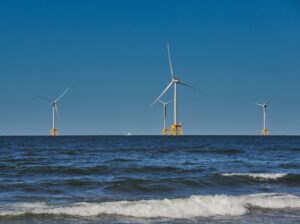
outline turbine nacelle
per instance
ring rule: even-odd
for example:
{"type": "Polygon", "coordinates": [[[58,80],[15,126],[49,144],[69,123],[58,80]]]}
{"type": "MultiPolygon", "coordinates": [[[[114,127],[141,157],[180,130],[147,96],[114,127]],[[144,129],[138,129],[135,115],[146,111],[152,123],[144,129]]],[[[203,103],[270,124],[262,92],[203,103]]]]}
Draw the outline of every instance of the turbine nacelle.
{"type": "Polygon", "coordinates": [[[178,78],[173,78],[172,81],[174,83],[180,83],[180,79],[178,78]]]}
{"type": "Polygon", "coordinates": [[[165,106],[166,105],[170,104],[170,103],[174,101],[172,100],[171,100],[167,102],[165,102],[161,100],[158,101],[165,106]]]}
{"type": "Polygon", "coordinates": [[[263,108],[267,108],[267,105],[265,104],[258,104],[257,102],[257,105],[262,107],[263,108]]]}

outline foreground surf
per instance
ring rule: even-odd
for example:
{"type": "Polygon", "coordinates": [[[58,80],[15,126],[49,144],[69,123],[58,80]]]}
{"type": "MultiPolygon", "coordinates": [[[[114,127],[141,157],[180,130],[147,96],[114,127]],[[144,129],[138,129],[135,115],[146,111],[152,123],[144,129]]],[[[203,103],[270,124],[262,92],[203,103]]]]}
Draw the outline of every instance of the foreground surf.
{"type": "Polygon", "coordinates": [[[87,216],[112,215],[117,215],[147,218],[163,217],[168,218],[186,218],[199,217],[222,216],[238,216],[246,214],[252,207],[268,209],[300,209],[300,197],[298,196],[287,194],[278,194],[273,193],[269,194],[256,194],[240,196],[217,195],[203,196],[192,196],[188,198],[156,200],[126,201],[95,203],[78,203],[65,206],[46,205],[45,203],[27,203],[15,204],[8,206],[2,207],[0,211],[0,216],[15,216],[29,214],[44,214],[78,216],[87,216]]]}

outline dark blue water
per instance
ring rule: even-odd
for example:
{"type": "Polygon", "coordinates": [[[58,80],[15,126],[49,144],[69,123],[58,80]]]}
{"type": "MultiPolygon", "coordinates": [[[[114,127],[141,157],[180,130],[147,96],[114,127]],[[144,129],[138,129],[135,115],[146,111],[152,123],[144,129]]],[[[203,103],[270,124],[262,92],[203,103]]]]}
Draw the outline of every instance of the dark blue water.
{"type": "Polygon", "coordinates": [[[174,137],[142,136],[66,136],[64,137],[0,137],[0,223],[135,223],[299,223],[300,217],[300,137],[284,136],[263,137],[215,136],[190,136],[174,137]]]}

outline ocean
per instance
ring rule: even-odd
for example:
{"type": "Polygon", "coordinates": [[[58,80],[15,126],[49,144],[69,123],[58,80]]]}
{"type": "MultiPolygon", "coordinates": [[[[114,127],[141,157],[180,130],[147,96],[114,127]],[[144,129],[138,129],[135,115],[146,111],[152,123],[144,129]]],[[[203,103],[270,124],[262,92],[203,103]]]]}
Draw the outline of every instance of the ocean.
{"type": "Polygon", "coordinates": [[[268,223],[300,223],[300,137],[294,136],[180,136],[176,137],[166,136],[81,136],[31,137],[0,137],[0,223],[11,224],[32,224],[36,223],[57,224],[68,224],[75,223],[86,224],[105,223],[109,224],[124,223],[162,223],[166,224],[199,223],[219,224],[268,223]]]}

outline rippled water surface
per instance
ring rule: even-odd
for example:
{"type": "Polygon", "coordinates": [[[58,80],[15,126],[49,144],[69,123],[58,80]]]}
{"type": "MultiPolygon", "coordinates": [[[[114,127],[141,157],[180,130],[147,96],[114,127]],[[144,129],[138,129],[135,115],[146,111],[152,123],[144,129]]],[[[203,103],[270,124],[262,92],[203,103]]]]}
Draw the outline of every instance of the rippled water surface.
{"type": "Polygon", "coordinates": [[[59,137],[0,137],[0,223],[62,223],[221,223],[299,223],[300,217],[300,137],[286,136],[259,137],[251,136],[193,136],[171,137],[147,136],[63,136],[59,137]]]}

